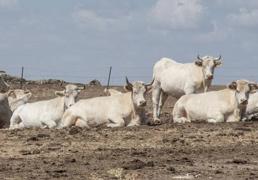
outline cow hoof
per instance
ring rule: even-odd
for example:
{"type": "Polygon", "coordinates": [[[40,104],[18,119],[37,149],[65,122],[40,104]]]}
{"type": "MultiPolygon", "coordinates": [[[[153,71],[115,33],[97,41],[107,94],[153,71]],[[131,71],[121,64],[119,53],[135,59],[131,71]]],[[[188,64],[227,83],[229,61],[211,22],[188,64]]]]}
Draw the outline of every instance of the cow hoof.
{"type": "Polygon", "coordinates": [[[162,123],[160,119],[154,119],[152,123],[151,121],[150,124],[152,126],[160,125],[162,123]]]}

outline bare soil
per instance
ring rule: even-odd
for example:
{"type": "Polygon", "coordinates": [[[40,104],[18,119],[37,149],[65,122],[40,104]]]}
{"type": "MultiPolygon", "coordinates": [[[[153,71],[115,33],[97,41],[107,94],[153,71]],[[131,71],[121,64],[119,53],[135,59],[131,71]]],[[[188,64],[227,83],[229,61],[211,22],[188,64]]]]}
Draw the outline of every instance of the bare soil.
{"type": "MultiPolygon", "coordinates": [[[[10,130],[0,130],[0,179],[138,179],[155,179],[153,180],[180,179],[258,179],[258,122],[208,124],[204,123],[178,124],[168,123],[171,119],[171,112],[176,99],[170,98],[166,104],[162,118],[164,124],[157,126],[145,126],[129,128],[119,128],[111,129],[103,127],[96,128],[89,130],[78,128],[72,128],[59,130],[53,129],[29,129],[9,131],[10,130]]],[[[26,87],[32,91],[34,95],[31,101],[53,98],[55,90],[63,89],[54,85],[49,85],[35,86],[31,85],[26,87]]],[[[88,87],[81,94],[81,98],[86,98],[104,95],[102,87],[88,87]]],[[[148,114],[151,119],[152,108],[149,94],[148,99],[148,114]]]]}

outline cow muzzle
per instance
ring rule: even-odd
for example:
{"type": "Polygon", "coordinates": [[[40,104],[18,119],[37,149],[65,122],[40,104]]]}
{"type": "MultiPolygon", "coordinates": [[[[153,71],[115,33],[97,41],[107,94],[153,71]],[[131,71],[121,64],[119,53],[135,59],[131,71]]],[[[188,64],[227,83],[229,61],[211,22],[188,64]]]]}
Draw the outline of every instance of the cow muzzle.
{"type": "Polygon", "coordinates": [[[241,105],[247,105],[248,104],[248,100],[244,99],[241,99],[240,102],[241,105]]]}
{"type": "Polygon", "coordinates": [[[139,107],[144,107],[148,104],[147,103],[146,101],[142,101],[140,102],[139,103],[139,107]]]}
{"type": "Polygon", "coordinates": [[[207,80],[213,80],[214,76],[212,75],[207,75],[207,80]]]}

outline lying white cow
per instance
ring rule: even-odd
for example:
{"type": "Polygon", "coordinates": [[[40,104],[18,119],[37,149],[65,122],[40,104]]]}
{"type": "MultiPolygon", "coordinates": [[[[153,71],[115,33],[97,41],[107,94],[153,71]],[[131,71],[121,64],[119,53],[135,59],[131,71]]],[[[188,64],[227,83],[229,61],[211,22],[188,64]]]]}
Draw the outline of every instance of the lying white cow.
{"type": "Polygon", "coordinates": [[[237,122],[241,120],[241,112],[245,109],[248,102],[249,94],[256,92],[257,88],[258,88],[256,84],[250,82],[245,80],[239,80],[231,83],[226,89],[218,91],[214,91],[200,94],[195,94],[185,95],[180,98],[176,103],[173,112],[173,118],[174,122],[181,123],[196,121],[205,121],[213,123],[222,122],[237,122]]]}
{"type": "Polygon", "coordinates": [[[253,118],[257,118],[258,116],[258,92],[257,92],[253,94],[250,94],[250,95],[247,106],[243,114],[242,115],[243,119],[242,119],[243,121],[250,120],[253,118]]]}
{"type": "Polygon", "coordinates": [[[27,103],[31,96],[32,95],[30,91],[26,91],[17,89],[15,90],[11,90],[8,92],[4,94],[0,93],[0,128],[5,128],[9,127],[10,121],[12,114],[13,110],[14,111],[20,106],[26,103],[27,103]]]}
{"type": "Polygon", "coordinates": [[[204,88],[204,92],[206,92],[211,84],[214,76],[214,69],[218,66],[222,64],[221,59],[221,55],[218,59],[210,56],[205,56],[201,58],[198,56],[196,61],[193,63],[189,63],[183,64],[167,58],[163,58],[154,65],[153,74],[154,81],[153,86],[152,92],[153,110],[153,118],[155,123],[160,123],[160,118],[159,120],[161,110],[169,94],[170,95],[176,98],[180,98],[182,95],[195,93],[199,89],[204,88]]]}
{"type": "Polygon", "coordinates": [[[79,96],[80,90],[83,88],[80,88],[75,85],[67,85],[64,91],[56,91],[56,93],[55,93],[58,97],[50,100],[34,102],[35,103],[29,103],[19,107],[13,114],[13,115],[10,121],[10,129],[21,128],[37,127],[42,128],[48,127],[49,128],[53,128],[57,126],[61,119],[66,109],[70,107],[75,104],[78,94],[79,96]]]}
{"type": "Polygon", "coordinates": [[[147,85],[142,82],[138,81],[132,84],[126,79],[127,85],[124,87],[131,92],[123,93],[118,93],[118,91],[114,94],[110,96],[103,97],[99,97],[88,99],[78,101],[77,103],[66,111],[62,119],[61,128],[65,127],[76,126],[89,128],[104,124],[105,124],[109,127],[135,126],[140,125],[143,120],[145,120],[143,116],[144,108],[146,105],[146,101],[145,97],[146,93],[150,90],[152,83],[147,85]]]}

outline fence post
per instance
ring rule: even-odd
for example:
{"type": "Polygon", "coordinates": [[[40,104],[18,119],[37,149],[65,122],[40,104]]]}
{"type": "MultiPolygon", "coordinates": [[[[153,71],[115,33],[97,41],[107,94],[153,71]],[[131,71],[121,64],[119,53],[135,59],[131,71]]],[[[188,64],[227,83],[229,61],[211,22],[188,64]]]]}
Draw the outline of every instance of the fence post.
{"type": "Polygon", "coordinates": [[[20,89],[24,88],[23,87],[23,83],[24,75],[24,67],[22,67],[21,74],[20,85],[20,89]]]}
{"type": "Polygon", "coordinates": [[[108,80],[106,89],[108,90],[110,85],[110,81],[112,70],[112,66],[110,66],[109,71],[108,80]]]}

